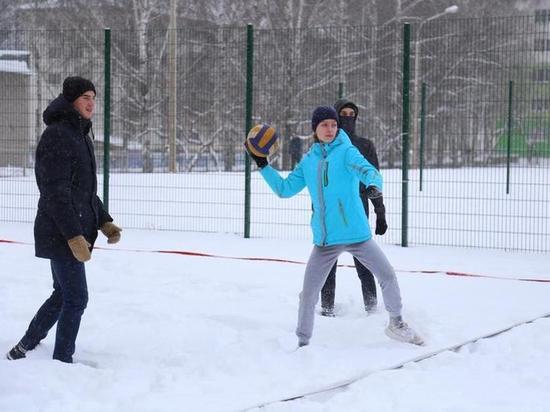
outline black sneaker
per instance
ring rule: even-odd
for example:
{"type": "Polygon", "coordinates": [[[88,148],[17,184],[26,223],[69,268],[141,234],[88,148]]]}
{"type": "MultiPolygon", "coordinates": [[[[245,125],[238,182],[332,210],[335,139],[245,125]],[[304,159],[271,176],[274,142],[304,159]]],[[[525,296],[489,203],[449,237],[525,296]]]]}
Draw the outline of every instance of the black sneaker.
{"type": "Polygon", "coordinates": [[[26,357],[26,354],[27,350],[20,344],[22,343],[19,343],[13,347],[6,355],[7,360],[16,360],[21,359],[26,357]]]}

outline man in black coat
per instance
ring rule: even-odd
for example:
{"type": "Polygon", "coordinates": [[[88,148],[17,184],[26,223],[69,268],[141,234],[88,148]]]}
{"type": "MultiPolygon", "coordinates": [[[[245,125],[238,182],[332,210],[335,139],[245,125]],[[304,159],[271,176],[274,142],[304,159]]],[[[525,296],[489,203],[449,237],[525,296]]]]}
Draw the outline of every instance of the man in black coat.
{"type": "Polygon", "coordinates": [[[53,358],[63,362],[72,363],[81,318],[88,301],[88,295],[84,262],[91,260],[91,254],[99,229],[108,239],[108,244],[120,241],[121,229],[112,223],[112,219],[105,209],[97,194],[96,163],[92,141],[88,135],[92,125],[91,120],[95,107],[96,90],[92,82],[80,77],[69,77],[64,80],[62,94],[52,101],[42,115],[46,126],[36,149],[35,175],[40,194],[34,228],[35,256],[50,259],[54,292],[42,305],[31,322],[23,338],[6,355],[11,360],[24,358],[27,351],[34,349],[57,321],[56,337],[53,358]]]}
{"type": "MultiPolygon", "coordinates": [[[[339,116],[339,124],[349,136],[352,144],[356,146],[362,155],[379,171],[379,162],[374,144],[368,139],[357,136],[355,132],[355,127],[358,114],[358,108],[356,104],[346,99],[340,99],[333,105],[339,116]]],[[[361,282],[363,298],[366,312],[371,312],[375,311],[377,306],[377,296],[375,280],[372,272],[354,258],[354,261],[357,273],[361,282]]],[[[378,235],[383,235],[387,229],[387,225],[385,217],[385,209],[382,196],[374,198],[367,196],[367,190],[364,184],[360,183],[359,188],[358,187],[367,218],[369,214],[368,198],[370,198],[377,216],[375,232],[378,235]]],[[[334,316],[335,286],[335,278],[337,266],[337,261],[332,268],[321,292],[321,305],[322,309],[321,314],[324,316],[334,316]]]]}

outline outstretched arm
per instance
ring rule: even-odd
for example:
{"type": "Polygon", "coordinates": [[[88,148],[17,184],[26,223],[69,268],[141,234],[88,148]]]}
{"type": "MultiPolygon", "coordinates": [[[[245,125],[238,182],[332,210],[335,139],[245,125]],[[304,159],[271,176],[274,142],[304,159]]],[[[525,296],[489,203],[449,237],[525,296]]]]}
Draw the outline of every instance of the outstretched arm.
{"type": "Polygon", "coordinates": [[[248,142],[245,142],[245,147],[248,153],[255,162],[260,170],[260,172],[266,182],[277,196],[284,198],[291,197],[300,192],[305,186],[305,181],[300,163],[284,180],[275,169],[269,165],[266,157],[260,157],[254,154],[248,145],[248,142]]]}
{"type": "Polygon", "coordinates": [[[286,178],[282,178],[278,172],[273,167],[269,166],[262,168],[260,172],[264,179],[273,191],[278,197],[285,198],[292,197],[301,191],[306,185],[305,180],[300,163],[286,178]]]}
{"type": "MultiPolygon", "coordinates": [[[[385,208],[383,198],[380,191],[380,195],[375,197],[369,196],[367,188],[362,182],[360,188],[361,197],[366,207],[369,198],[374,208],[376,215],[376,223],[375,232],[377,235],[381,235],[385,234],[388,228],[385,216],[385,208]]],[[[360,139],[359,142],[356,146],[362,155],[379,171],[379,163],[377,153],[374,145],[370,140],[364,139],[360,139]]],[[[371,185],[370,189],[372,189],[371,185]]]]}
{"type": "Polygon", "coordinates": [[[359,178],[362,183],[366,186],[368,191],[370,186],[373,186],[381,192],[383,187],[382,177],[378,170],[368,161],[365,158],[355,147],[351,147],[347,150],[346,157],[346,167],[359,178]]]}

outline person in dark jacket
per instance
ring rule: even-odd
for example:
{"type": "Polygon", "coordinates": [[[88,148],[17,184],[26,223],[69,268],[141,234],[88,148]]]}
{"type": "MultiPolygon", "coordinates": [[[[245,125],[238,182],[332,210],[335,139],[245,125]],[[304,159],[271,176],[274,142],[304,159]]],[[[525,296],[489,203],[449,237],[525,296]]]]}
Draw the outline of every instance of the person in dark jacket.
{"type": "MultiPolygon", "coordinates": [[[[360,137],[355,132],[356,121],[358,116],[358,108],[356,104],[349,100],[345,99],[341,99],[335,102],[334,107],[339,116],[340,126],[348,135],[352,143],[367,160],[379,171],[379,163],[377,153],[374,144],[368,139],[360,137]]],[[[361,283],[362,293],[365,309],[369,313],[375,311],[377,306],[377,294],[375,280],[371,271],[362,264],[359,260],[353,257],[357,273],[361,283]]],[[[321,315],[330,317],[335,316],[334,311],[337,261],[332,268],[321,292],[321,315]]],[[[375,212],[377,216],[375,232],[378,235],[384,235],[387,229],[387,223],[385,217],[385,208],[382,197],[370,199],[374,207],[375,212]]],[[[368,199],[365,185],[360,182],[359,189],[360,195],[366,215],[369,216],[369,210],[368,199]]]]}
{"type": "Polygon", "coordinates": [[[91,260],[91,252],[99,230],[108,238],[108,243],[117,243],[121,236],[121,229],[113,223],[97,194],[96,163],[92,141],[88,134],[92,125],[91,120],[95,107],[96,89],[91,81],[80,77],[69,77],[64,80],[62,94],[52,101],[42,115],[46,126],[36,149],[35,175],[40,194],[34,228],[35,256],[49,259],[53,280],[53,292],[36,313],[22,339],[6,355],[11,360],[24,358],[27,351],[33,350],[45,337],[57,321],[57,327],[53,359],[72,364],[76,340],[82,315],[87,305],[88,295],[84,262],[91,260]]]}

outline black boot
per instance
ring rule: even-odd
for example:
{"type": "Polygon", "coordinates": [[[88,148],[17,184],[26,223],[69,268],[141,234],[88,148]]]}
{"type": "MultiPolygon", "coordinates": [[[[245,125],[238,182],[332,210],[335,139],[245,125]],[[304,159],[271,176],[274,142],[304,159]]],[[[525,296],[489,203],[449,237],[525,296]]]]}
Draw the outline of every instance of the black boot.
{"type": "Polygon", "coordinates": [[[321,310],[321,315],[327,317],[335,317],[334,310],[334,308],[332,307],[322,307],[321,310]]]}
{"type": "Polygon", "coordinates": [[[335,297],[335,276],[336,272],[337,262],[335,262],[330,272],[321,291],[321,316],[335,317],[334,311],[335,297]]]}
{"type": "Polygon", "coordinates": [[[366,312],[371,313],[372,313],[376,312],[377,308],[377,297],[371,295],[369,296],[364,297],[365,307],[366,312]]]}
{"type": "Polygon", "coordinates": [[[377,308],[377,291],[374,276],[370,270],[363,265],[354,257],[354,260],[358,276],[361,282],[361,287],[365,310],[369,313],[375,312],[377,308]]]}
{"type": "Polygon", "coordinates": [[[19,343],[13,347],[6,355],[7,360],[16,360],[21,359],[26,357],[27,348],[26,350],[21,343],[19,343]]]}

